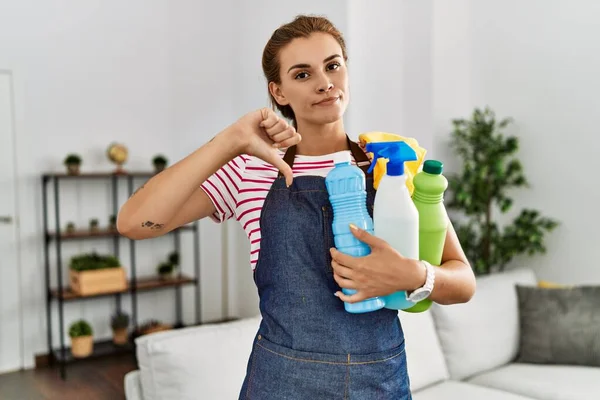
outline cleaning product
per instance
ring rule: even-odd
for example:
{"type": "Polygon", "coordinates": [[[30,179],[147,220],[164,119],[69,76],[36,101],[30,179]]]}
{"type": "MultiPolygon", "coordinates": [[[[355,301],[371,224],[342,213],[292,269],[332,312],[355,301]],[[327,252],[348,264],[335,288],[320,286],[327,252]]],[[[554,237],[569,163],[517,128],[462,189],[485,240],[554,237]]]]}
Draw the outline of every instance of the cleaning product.
{"type": "MultiPolygon", "coordinates": [[[[366,145],[366,151],[374,153],[374,159],[371,165],[372,170],[378,159],[383,158],[389,159],[386,165],[386,175],[382,176],[375,196],[373,216],[374,224],[374,235],[382,239],[405,257],[412,259],[419,259],[419,215],[406,184],[405,162],[418,159],[416,153],[409,145],[402,141],[396,142],[383,142],[377,143],[373,142],[366,145]]],[[[400,291],[383,297],[387,309],[401,310],[412,307],[416,304],[408,300],[406,291],[400,291]]]]}
{"type": "MultiPolygon", "coordinates": [[[[424,260],[435,266],[439,266],[441,262],[449,221],[443,202],[444,193],[448,186],[448,180],[442,175],[443,169],[442,162],[435,160],[426,160],[422,170],[414,178],[414,186],[413,201],[419,213],[419,259],[424,260]]],[[[427,310],[432,302],[429,298],[419,302],[412,307],[402,311],[413,312],[422,312],[427,310]]]]}
{"type": "MultiPolygon", "coordinates": [[[[371,251],[370,247],[356,238],[349,229],[351,223],[373,235],[373,220],[368,212],[366,204],[366,180],[364,172],[358,167],[351,164],[351,158],[350,153],[345,151],[334,154],[334,162],[335,166],[327,175],[325,181],[333,211],[333,222],[332,226],[335,246],[339,252],[355,257],[360,257],[369,255],[371,251]]],[[[345,310],[351,313],[364,313],[378,310],[383,308],[385,303],[382,298],[376,297],[355,303],[344,303],[345,310]]],[[[343,293],[349,295],[356,294],[356,290],[342,288],[343,293]]]]}
{"type": "MultiPolygon", "coordinates": [[[[407,161],[405,165],[404,175],[406,176],[406,184],[412,197],[414,188],[413,178],[418,172],[427,154],[427,150],[419,145],[418,141],[414,138],[401,136],[401,135],[385,132],[375,131],[372,131],[359,134],[359,145],[365,150],[368,143],[393,142],[397,142],[402,141],[409,145],[415,152],[417,156],[417,160],[407,161]]],[[[385,174],[387,159],[383,158],[379,158],[375,163],[373,171],[373,186],[377,191],[380,180],[385,174]]]]}

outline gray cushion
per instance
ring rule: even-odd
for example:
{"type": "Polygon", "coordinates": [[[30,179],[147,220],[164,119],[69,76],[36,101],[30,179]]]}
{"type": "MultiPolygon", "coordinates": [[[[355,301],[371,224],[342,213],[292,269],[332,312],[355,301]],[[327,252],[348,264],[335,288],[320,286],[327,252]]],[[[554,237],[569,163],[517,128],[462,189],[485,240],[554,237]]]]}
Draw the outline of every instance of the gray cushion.
{"type": "Polygon", "coordinates": [[[575,366],[541,365],[513,363],[499,369],[479,375],[469,380],[470,383],[476,384],[496,389],[509,391],[518,394],[538,399],[551,400],[583,400],[600,398],[600,368],[593,367],[575,366]]]}
{"type": "Polygon", "coordinates": [[[520,339],[518,362],[594,366],[600,366],[600,286],[585,286],[566,288],[541,288],[534,286],[517,285],[517,294],[519,302],[520,339]]]}

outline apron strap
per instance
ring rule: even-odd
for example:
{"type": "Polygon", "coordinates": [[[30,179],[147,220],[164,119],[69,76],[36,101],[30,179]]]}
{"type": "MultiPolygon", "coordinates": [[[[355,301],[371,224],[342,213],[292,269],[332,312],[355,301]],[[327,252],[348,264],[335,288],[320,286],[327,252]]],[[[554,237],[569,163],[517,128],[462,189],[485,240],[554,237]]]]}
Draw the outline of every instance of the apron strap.
{"type": "MultiPolygon", "coordinates": [[[[349,136],[346,136],[349,149],[356,162],[357,166],[365,173],[366,177],[372,177],[372,173],[369,173],[368,170],[371,164],[370,160],[361,147],[356,143],[350,140],[349,136]]],[[[289,147],[284,155],[283,159],[292,169],[294,163],[297,149],[295,145],[290,147],[289,147]]],[[[280,171],[278,174],[279,178],[284,177],[280,171]]]]}

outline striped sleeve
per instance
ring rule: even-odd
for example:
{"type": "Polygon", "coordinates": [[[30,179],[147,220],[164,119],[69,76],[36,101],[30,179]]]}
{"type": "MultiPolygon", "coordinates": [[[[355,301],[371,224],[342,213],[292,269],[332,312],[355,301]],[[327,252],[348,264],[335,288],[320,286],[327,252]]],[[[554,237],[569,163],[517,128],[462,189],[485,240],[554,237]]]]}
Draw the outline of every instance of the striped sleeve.
{"type": "Polygon", "coordinates": [[[226,164],[204,182],[201,187],[211,200],[216,210],[211,219],[216,222],[220,223],[230,219],[235,216],[240,184],[242,181],[242,176],[245,165],[245,159],[240,156],[232,160],[226,164]]]}

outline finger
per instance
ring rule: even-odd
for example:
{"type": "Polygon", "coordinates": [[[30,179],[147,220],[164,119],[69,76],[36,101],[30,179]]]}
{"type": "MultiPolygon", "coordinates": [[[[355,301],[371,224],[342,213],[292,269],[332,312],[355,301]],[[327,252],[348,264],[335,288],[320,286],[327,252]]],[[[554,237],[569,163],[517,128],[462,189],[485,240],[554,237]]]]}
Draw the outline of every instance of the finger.
{"type": "Polygon", "coordinates": [[[275,142],[281,142],[294,136],[296,133],[295,129],[291,126],[288,125],[287,128],[279,132],[273,134],[273,135],[269,134],[270,138],[275,142]]]}
{"type": "Polygon", "coordinates": [[[274,149],[272,152],[272,156],[268,157],[269,158],[264,160],[276,167],[283,175],[286,181],[286,185],[289,187],[292,183],[293,179],[293,174],[292,170],[288,164],[278,155],[274,149]]]}
{"type": "Polygon", "coordinates": [[[362,229],[359,228],[353,224],[350,224],[350,229],[352,233],[357,239],[366,244],[370,246],[371,248],[382,247],[385,242],[384,242],[379,238],[362,229]]]}
{"type": "Polygon", "coordinates": [[[345,254],[334,248],[332,248],[329,250],[333,260],[334,260],[339,264],[344,266],[350,269],[352,269],[356,267],[358,262],[358,259],[349,255],[345,254]]]}
{"type": "Polygon", "coordinates": [[[351,269],[345,266],[338,263],[334,260],[332,260],[331,264],[335,274],[337,274],[340,276],[350,280],[354,279],[354,271],[351,269]]]}
{"type": "Polygon", "coordinates": [[[357,289],[357,285],[356,282],[346,278],[334,273],[334,278],[340,287],[347,289],[357,289]]]}
{"type": "Polygon", "coordinates": [[[266,109],[269,111],[265,113],[261,113],[263,119],[260,124],[260,126],[266,129],[268,129],[274,126],[280,119],[272,110],[266,109]]]}
{"type": "Polygon", "coordinates": [[[273,139],[273,136],[279,133],[286,131],[289,125],[284,119],[278,119],[273,126],[269,127],[265,127],[265,129],[270,138],[273,139]]]}
{"type": "Polygon", "coordinates": [[[273,146],[277,148],[285,148],[293,146],[297,144],[301,141],[302,137],[297,133],[295,133],[294,136],[281,142],[277,143],[276,142],[273,146]]]}
{"type": "Polygon", "coordinates": [[[348,303],[354,303],[362,301],[367,299],[367,297],[363,295],[361,291],[358,291],[352,295],[346,295],[341,291],[339,291],[334,294],[341,300],[348,303]]]}

